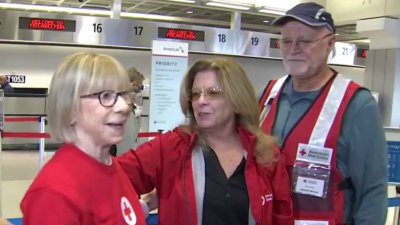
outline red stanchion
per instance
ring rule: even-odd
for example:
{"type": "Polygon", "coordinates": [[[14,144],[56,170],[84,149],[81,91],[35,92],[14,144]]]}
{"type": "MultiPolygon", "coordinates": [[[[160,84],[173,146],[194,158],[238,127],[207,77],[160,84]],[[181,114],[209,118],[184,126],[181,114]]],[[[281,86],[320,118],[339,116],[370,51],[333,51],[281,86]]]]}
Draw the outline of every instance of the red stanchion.
{"type": "Polygon", "coordinates": [[[6,138],[50,138],[50,134],[46,133],[28,132],[3,132],[3,137],[6,138]]]}
{"type": "MultiPolygon", "coordinates": [[[[6,138],[50,138],[50,134],[48,133],[27,132],[26,132],[3,132],[3,137],[6,138]]],[[[161,134],[158,132],[141,132],[139,133],[138,134],[138,138],[155,137],[156,137],[161,134]]]]}
{"type": "Polygon", "coordinates": [[[39,122],[40,117],[26,117],[12,118],[6,117],[5,119],[4,117],[4,122],[39,122]]]}
{"type": "MultiPolygon", "coordinates": [[[[48,133],[27,132],[3,132],[2,138],[50,138],[50,134],[48,133]]],[[[40,122],[41,117],[6,117],[5,119],[4,117],[4,122],[40,122]]],[[[161,134],[159,133],[161,132],[140,132],[137,137],[139,138],[156,137],[161,134]]]]}

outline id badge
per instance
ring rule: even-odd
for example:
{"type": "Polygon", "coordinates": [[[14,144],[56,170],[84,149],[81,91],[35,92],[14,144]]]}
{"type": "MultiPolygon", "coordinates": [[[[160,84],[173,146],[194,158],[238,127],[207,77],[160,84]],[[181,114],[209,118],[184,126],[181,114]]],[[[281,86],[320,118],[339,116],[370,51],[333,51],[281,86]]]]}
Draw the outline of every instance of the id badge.
{"type": "Polygon", "coordinates": [[[296,159],[293,166],[292,177],[292,182],[293,192],[295,193],[314,196],[324,198],[326,198],[329,185],[330,175],[330,163],[332,155],[332,149],[324,148],[302,144],[299,144],[297,155],[296,159]]]}
{"type": "Polygon", "coordinates": [[[298,176],[297,179],[295,188],[294,192],[297,193],[315,196],[319,197],[323,197],[324,195],[325,181],[321,179],[317,179],[303,176],[298,176]]]}

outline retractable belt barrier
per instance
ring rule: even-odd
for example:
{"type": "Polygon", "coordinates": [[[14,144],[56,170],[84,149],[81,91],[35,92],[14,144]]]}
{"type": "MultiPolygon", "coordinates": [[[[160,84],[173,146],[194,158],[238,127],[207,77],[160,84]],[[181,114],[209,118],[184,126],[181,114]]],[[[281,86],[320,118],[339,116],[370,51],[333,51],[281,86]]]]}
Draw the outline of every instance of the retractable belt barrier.
{"type": "MultiPolygon", "coordinates": [[[[4,118],[4,123],[17,122],[40,122],[40,132],[7,132],[5,131],[1,133],[1,138],[40,138],[39,151],[40,156],[39,159],[39,166],[41,167],[43,163],[44,149],[44,138],[50,138],[50,134],[44,132],[44,128],[46,123],[44,116],[36,116],[34,117],[28,117],[8,118],[4,118]]],[[[157,137],[162,132],[140,132],[137,137],[140,138],[157,137]]],[[[400,197],[388,198],[388,207],[400,207],[400,197]]],[[[390,174],[390,169],[389,172],[390,174]]]]}
{"type": "MultiPolygon", "coordinates": [[[[43,164],[44,154],[44,148],[45,144],[44,142],[45,138],[51,138],[50,134],[45,132],[45,130],[46,120],[44,116],[32,116],[28,117],[14,117],[10,118],[8,117],[4,118],[4,122],[6,123],[17,122],[39,122],[39,131],[41,132],[13,132],[1,131],[1,137],[4,138],[38,138],[40,139],[39,148],[39,165],[41,168],[43,164]]],[[[137,138],[142,138],[157,137],[162,132],[142,132],[138,133],[137,138]]]]}
{"type": "MultiPolygon", "coordinates": [[[[3,133],[2,131],[2,138],[50,138],[50,134],[49,133],[35,132],[8,132],[4,131],[3,133]]],[[[38,116],[40,117],[30,117],[10,118],[6,118],[5,117],[4,122],[8,123],[9,122],[41,122],[41,121],[43,117],[38,116]]],[[[136,136],[139,138],[153,137],[157,137],[160,133],[161,132],[141,132],[136,136]]]]}

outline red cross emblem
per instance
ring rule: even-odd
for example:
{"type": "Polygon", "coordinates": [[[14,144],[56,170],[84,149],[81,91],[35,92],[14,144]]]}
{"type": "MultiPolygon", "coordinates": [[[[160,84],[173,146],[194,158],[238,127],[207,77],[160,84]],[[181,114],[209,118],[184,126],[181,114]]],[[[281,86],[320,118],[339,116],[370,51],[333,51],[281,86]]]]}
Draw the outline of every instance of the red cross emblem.
{"type": "Polygon", "coordinates": [[[299,153],[300,153],[302,157],[303,156],[307,153],[306,152],[303,148],[299,153]]]}
{"type": "Polygon", "coordinates": [[[130,203],[126,197],[122,197],[121,200],[121,208],[123,217],[126,223],[130,225],[135,225],[136,223],[136,216],[134,211],[130,203]]]}

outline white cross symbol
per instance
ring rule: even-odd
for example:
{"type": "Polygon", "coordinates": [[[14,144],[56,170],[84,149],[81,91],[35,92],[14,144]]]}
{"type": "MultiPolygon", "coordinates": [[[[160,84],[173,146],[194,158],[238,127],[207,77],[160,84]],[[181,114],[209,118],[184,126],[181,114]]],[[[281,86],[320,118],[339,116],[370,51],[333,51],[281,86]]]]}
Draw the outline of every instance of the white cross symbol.
{"type": "Polygon", "coordinates": [[[121,209],[123,217],[126,223],[130,225],[135,225],[137,220],[136,216],[132,207],[130,203],[126,197],[122,197],[121,200],[121,209]]]}

